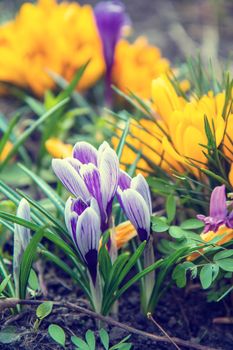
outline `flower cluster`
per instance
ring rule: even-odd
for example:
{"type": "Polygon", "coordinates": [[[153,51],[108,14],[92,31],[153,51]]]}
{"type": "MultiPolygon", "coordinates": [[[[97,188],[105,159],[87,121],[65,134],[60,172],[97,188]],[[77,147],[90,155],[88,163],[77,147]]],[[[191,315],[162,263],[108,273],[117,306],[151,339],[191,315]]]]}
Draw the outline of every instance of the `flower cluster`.
{"type": "Polygon", "coordinates": [[[108,92],[112,82],[121,88],[131,90],[143,97],[149,97],[149,91],[150,81],[166,71],[168,67],[168,61],[162,58],[160,52],[156,47],[150,46],[143,40],[138,40],[133,44],[120,40],[122,31],[130,22],[125,12],[124,5],[119,1],[101,1],[94,10],[88,5],[81,6],[76,2],[62,2],[58,3],[54,0],[38,0],[37,4],[27,3],[23,4],[15,19],[0,26],[0,80],[12,83],[31,90],[38,96],[42,96],[46,90],[53,89],[55,84],[48,72],[53,72],[70,81],[78,69],[89,61],[88,65],[78,85],[78,89],[82,91],[94,85],[106,71],[106,80],[108,92]]]}
{"type": "Polygon", "coordinates": [[[53,159],[52,164],[54,172],[69,192],[73,194],[74,198],[70,197],[66,203],[65,216],[66,226],[83,261],[87,266],[94,285],[96,281],[98,258],[98,251],[101,234],[110,228],[110,220],[112,213],[112,205],[116,194],[120,204],[126,215],[135,228],[141,241],[148,240],[150,233],[150,219],[152,212],[150,194],[148,184],[142,175],[138,175],[133,179],[124,172],[119,169],[119,160],[114,150],[105,141],[97,150],[92,146],[85,142],[78,142],[73,149],[72,157],[61,159],[53,159]]]}
{"type": "Polygon", "coordinates": [[[21,8],[15,19],[5,24],[0,27],[0,63],[1,67],[0,80],[7,81],[30,89],[38,95],[42,95],[47,89],[53,88],[54,84],[48,73],[50,71],[54,72],[69,80],[73,77],[75,71],[90,59],[91,60],[79,84],[79,89],[85,89],[94,83],[104,73],[104,63],[102,58],[101,43],[99,39],[92,8],[87,5],[81,6],[77,3],[73,3],[63,2],[59,4],[54,0],[39,0],[37,4],[24,3],[21,8]]]}
{"type": "MultiPolygon", "coordinates": [[[[191,163],[198,167],[207,168],[208,159],[205,155],[207,152],[208,138],[206,133],[205,118],[206,118],[213,134],[215,139],[216,147],[222,146],[223,151],[231,168],[229,175],[229,180],[233,185],[233,172],[232,167],[233,153],[232,138],[231,134],[233,119],[233,114],[229,107],[227,119],[224,115],[226,96],[225,90],[215,95],[212,91],[198,98],[189,97],[189,101],[178,95],[174,87],[167,77],[163,76],[153,80],[151,92],[153,116],[154,120],[141,120],[133,123],[127,142],[131,147],[129,152],[126,148],[123,155],[123,162],[130,154],[130,161],[135,160],[139,150],[142,152],[143,160],[147,164],[145,169],[149,171],[152,169],[151,163],[160,167],[170,174],[176,171],[183,173],[189,171],[199,179],[200,173],[191,163]]],[[[138,167],[145,165],[140,161],[138,167]]]]}

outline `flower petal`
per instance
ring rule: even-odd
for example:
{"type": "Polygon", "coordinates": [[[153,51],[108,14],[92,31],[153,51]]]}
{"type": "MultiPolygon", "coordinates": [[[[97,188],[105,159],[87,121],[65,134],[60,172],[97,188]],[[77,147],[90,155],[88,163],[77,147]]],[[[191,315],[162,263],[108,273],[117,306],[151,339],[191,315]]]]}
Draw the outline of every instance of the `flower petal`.
{"type": "Polygon", "coordinates": [[[97,165],[97,150],[90,144],[86,142],[82,141],[77,143],[76,143],[73,149],[73,157],[78,160],[83,164],[94,163],[92,164],[97,165]]]}
{"type": "Polygon", "coordinates": [[[76,231],[76,241],[77,247],[84,262],[86,263],[94,284],[95,285],[98,260],[98,251],[100,238],[101,234],[100,225],[100,220],[98,216],[95,211],[91,208],[87,208],[80,217],[77,224],[76,231]]]}
{"type": "Polygon", "coordinates": [[[102,42],[103,48],[103,52],[107,70],[108,73],[111,70],[114,60],[115,47],[120,37],[124,24],[129,22],[129,18],[125,14],[125,7],[123,3],[115,0],[116,1],[105,1],[99,2],[96,6],[94,11],[97,25],[102,42]]]}
{"type": "Polygon", "coordinates": [[[225,191],[225,185],[221,185],[223,186],[216,186],[212,192],[210,200],[210,216],[214,218],[226,218],[227,214],[226,196],[225,191]]]}
{"type": "Polygon", "coordinates": [[[141,194],[136,191],[132,189],[128,189],[122,192],[118,191],[118,196],[121,196],[120,201],[123,205],[123,209],[127,217],[131,222],[137,231],[141,240],[142,241],[148,239],[150,234],[150,214],[149,209],[144,199],[141,194]]]}
{"type": "MultiPolygon", "coordinates": [[[[30,240],[31,235],[30,234],[30,229],[18,224],[15,224],[14,227],[14,235],[15,239],[20,241],[20,243],[22,246],[23,250],[25,250],[30,240]]],[[[27,200],[23,198],[19,203],[16,215],[18,217],[28,221],[31,221],[30,208],[29,204],[27,200]]]]}
{"type": "Polygon", "coordinates": [[[131,180],[131,178],[125,171],[121,170],[120,169],[119,175],[119,179],[118,184],[121,190],[126,190],[124,189],[130,188],[132,178],[131,180]]]}
{"type": "Polygon", "coordinates": [[[148,184],[144,177],[140,174],[139,174],[131,180],[131,188],[134,189],[141,194],[145,201],[148,207],[151,216],[152,214],[152,209],[151,196],[148,184]]]}
{"type": "Polygon", "coordinates": [[[77,197],[82,197],[85,201],[89,201],[90,195],[83,180],[80,176],[70,164],[67,160],[63,159],[64,160],[58,159],[53,159],[52,163],[52,167],[56,175],[63,184],[67,189],[69,191],[74,195],[77,197]]]}
{"type": "Polygon", "coordinates": [[[103,205],[107,208],[108,203],[112,201],[112,200],[115,195],[117,189],[119,176],[119,161],[115,151],[106,143],[103,143],[100,148],[98,152],[98,167],[100,172],[101,182],[101,188],[103,201],[103,205]]]}

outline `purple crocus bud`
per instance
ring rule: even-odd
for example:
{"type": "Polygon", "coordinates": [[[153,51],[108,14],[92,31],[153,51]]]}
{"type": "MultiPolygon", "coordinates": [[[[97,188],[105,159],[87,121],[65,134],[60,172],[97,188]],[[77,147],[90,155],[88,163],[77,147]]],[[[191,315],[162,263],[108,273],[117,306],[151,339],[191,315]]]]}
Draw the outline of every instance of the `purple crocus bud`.
{"type": "Polygon", "coordinates": [[[73,149],[73,158],[57,159],[53,160],[52,165],[54,172],[68,190],[76,197],[81,197],[86,203],[90,204],[91,199],[93,198],[97,201],[101,218],[101,229],[103,233],[108,228],[110,215],[111,215],[113,199],[117,190],[119,174],[119,160],[114,150],[113,150],[106,141],[97,150],[92,146],[85,142],[78,142],[73,149]]]}
{"type": "Polygon", "coordinates": [[[220,226],[225,225],[229,228],[233,228],[233,212],[229,213],[228,213],[226,200],[225,185],[221,185],[223,186],[218,186],[213,189],[210,200],[210,205],[209,216],[200,215],[196,215],[198,219],[204,222],[205,226],[204,231],[204,233],[211,231],[217,232],[220,226]]]}
{"type": "MultiPolygon", "coordinates": [[[[18,224],[14,224],[14,241],[13,262],[13,273],[16,290],[16,294],[18,295],[19,291],[19,272],[22,256],[29,243],[31,237],[30,233],[30,229],[18,224]]],[[[30,207],[28,202],[26,199],[22,199],[19,203],[17,211],[16,216],[22,219],[29,221],[31,220],[30,211],[30,207]]]]}
{"type": "Polygon", "coordinates": [[[83,262],[86,264],[94,285],[95,285],[96,281],[98,261],[98,253],[100,237],[101,237],[100,220],[98,213],[98,206],[95,200],[92,198],[90,205],[83,201],[80,197],[76,199],[70,197],[66,202],[65,213],[65,220],[67,228],[71,236],[83,262]]]}
{"type": "Polygon", "coordinates": [[[150,235],[150,224],[152,212],[151,196],[150,195],[149,187],[144,177],[140,173],[135,177],[131,179],[129,175],[122,171],[121,172],[119,178],[119,184],[117,192],[117,195],[119,202],[127,217],[131,222],[137,231],[141,241],[148,240],[150,235]]]}
{"type": "Polygon", "coordinates": [[[103,53],[105,61],[106,67],[106,102],[109,103],[111,102],[111,92],[110,88],[111,82],[111,76],[112,68],[114,61],[114,56],[116,45],[120,38],[122,31],[123,26],[130,23],[129,18],[125,12],[125,7],[123,3],[118,0],[113,1],[101,1],[96,5],[94,10],[96,22],[102,43],[103,49],[103,53]]]}

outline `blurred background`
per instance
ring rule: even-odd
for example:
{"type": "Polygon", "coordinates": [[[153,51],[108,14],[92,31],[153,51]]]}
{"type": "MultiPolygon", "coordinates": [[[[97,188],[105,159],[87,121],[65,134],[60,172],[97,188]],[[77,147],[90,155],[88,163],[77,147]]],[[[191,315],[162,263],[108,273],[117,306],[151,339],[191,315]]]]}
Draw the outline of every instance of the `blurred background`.
{"type": "MultiPolygon", "coordinates": [[[[207,62],[210,57],[214,65],[219,66],[219,62],[226,64],[232,69],[233,47],[232,37],[233,29],[233,0],[197,0],[193,1],[187,0],[122,0],[132,20],[134,30],[133,37],[140,35],[145,35],[149,38],[150,42],[161,48],[163,55],[171,59],[175,63],[180,61],[187,57],[199,54],[207,62]]],[[[0,0],[0,21],[3,22],[13,17],[22,3],[27,2],[20,0],[0,0]]],[[[92,5],[96,4],[98,0],[79,0],[80,4],[88,3],[92,5]]]]}

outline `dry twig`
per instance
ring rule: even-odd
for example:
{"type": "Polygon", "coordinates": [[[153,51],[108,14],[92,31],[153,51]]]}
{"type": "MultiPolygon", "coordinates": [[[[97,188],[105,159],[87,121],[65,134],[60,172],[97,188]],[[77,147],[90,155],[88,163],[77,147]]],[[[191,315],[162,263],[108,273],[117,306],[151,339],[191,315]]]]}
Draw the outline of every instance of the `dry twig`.
{"type": "MultiPolygon", "coordinates": [[[[162,342],[167,343],[168,341],[167,337],[155,335],[135,328],[126,324],[117,321],[110,317],[104,316],[95,312],[85,308],[72,303],[66,302],[51,301],[54,306],[63,307],[67,308],[72,311],[80,313],[99,320],[110,325],[118,327],[130,333],[139,335],[150,339],[156,342],[162,342]]],[[[13,298],[11,299],[0,299],[0,311],[2,311],[6,308],[11,308],[16,307],[17,304],[22,305],[39,305],[47,300],[21,300],[13,298]]],[[[174,337],[170,337],[170,342],[172,339],[172,342],[189,349],[204,350],[218,350],[211,347],[193,343],[189,341],[183,340],[179,338],[174,337]]]]}

